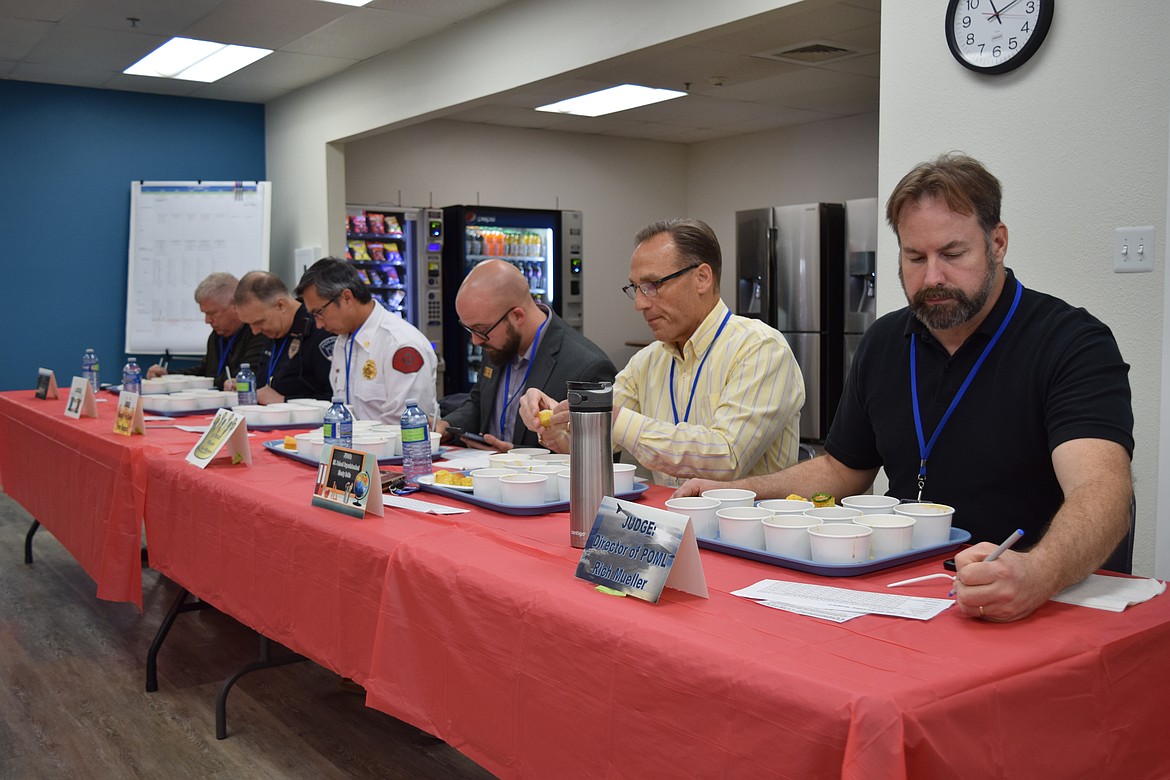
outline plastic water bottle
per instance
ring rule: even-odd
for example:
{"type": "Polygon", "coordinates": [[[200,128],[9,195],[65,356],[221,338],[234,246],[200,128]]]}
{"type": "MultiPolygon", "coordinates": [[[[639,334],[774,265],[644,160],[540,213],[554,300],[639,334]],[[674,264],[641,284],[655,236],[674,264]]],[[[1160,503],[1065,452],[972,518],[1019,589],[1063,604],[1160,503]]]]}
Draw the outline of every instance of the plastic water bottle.
{"type": "Polygon", "coordinates": [[[82,360],[82,375],[90,384],[92,389],[95,394],[99,391],[100,387],[99,382],[99,361],[93,348],[87,348],[82,360]]]}
{"type": "Polygon", "coordinates": [[[243,362],[236,377],[236,387],[239,405],[257,405],[256,378],[250,367],[250,363],[243,362]]]}
{"type": "Polygon", "coordinates": [[[135,393],[141,395],[142,389],[142,385],[141,370],[137,363],[136,357],[130,356],[123,370],[123,391],[135,393]]]}
{"type": "Polygon", "coordinates": [[[406,408],[401,419],[401,434],[403,457],[403,473],[407,484],[416,485],[420,476],[433,473],[428,420],[425,414],[419,409],[417,399],[406,399],[406,408]]]}
{"type": "Polygon", "coordinates": [[[324,444],[347,448],[351,448],[353,443],[352,430],[352,423],[353,419],[351,414],[344,404],[344,396],[333,396],[332,405],[326,412],[323,419],[324,444]]]}

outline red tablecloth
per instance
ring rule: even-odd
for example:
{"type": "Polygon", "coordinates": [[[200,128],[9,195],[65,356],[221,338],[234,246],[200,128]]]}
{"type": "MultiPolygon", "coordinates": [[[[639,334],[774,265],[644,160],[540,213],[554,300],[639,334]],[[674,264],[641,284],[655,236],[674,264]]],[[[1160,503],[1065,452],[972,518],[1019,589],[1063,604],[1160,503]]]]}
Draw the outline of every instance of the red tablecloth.
{"type": "MultiPolygon", "coordinates": [[[[695,777],[876,778],[1074,776],[1165,777],[1170,767],[1161,743],[1160,697],[1170,679],[1170,666],[1160,661],[1170,643],[1170,601],[1164,597],[1117,614],[1052,603],[1024,622],[1002,625],[963,618],[953,609],[928,622],[869,616],[839,625],[769,609],[728,594],[759,579],[778,578],[876,590],[895,580],[941,570],[939,558],[859,578],[827,579],[702,551],[711,597],[707,600],[668,590],[658,605],[603,595],[572,577],[578,554],[567,546],[567,518],[516,518],[485,513],[461,534],[419,538],[397,550],[382,607],[368,703],[441,736],[494,773],[510,777],[632,777],[664,775],[695,777]]],[[[936,580],[904,590],[911,595],[945,596],[946,584],[936,580]]],[[[647,502],[660,506],[668,492],[653,488],[647,502]]]]}
{"type": "MultiPolygon", "coordinates": [[[[268,636],[367,686],[369,704],[437,734],[499,776],[514,777],[829,777],[866,778],[1088,776],[1147,778],[1170,776],[1162,740],[1160,701],[1170,680],[1170,599],[1164,596],[1117,614],[1051,603],[1023,622],[1003,625],[962,618],[954,609],[926,622],[867,616],[839,625],[769,609],[729,594],[764,577],[879,590],[888,582],[939,569],[938,558],[854,579],[821,578],[702,551],[710,599],[667,590],[658,605],[602,595],[572,575],[579,553],[568,546],[567,515],[514,517],[474,508],[468,514],[440,517],[387,508],[385,518],[354,519],[309,505],[315,470],[263,450],[264,433],[251,438],[252,467],[215,463],[203,472],[182,461],[195,436],[168,430],[130,439],[112,435],[112,419],[69,421],[60,415],[61,402],[35,402],[29,392],[0,394],[0,474],[6,490],[52,530],[97,580],[100,597],[140,600],[138,517],[145,516],[152,564],[197,595],[268,636]]],[[[910,595],[942,596],[946,583],[928,582],[902,590],[910,595]]],[[[652,487],[645,500],[660,507],[669,493],[652,487]]],[[[453,504],[450,499],[420,493],[420,499],[453,504]]]]}
{"type": "Polygon", "coordinates": [[[142,605],[141,560],[141,522],[146,479],[143,454],[148,437],[126,437],[113,434],[115,404],[109,394],[102,395],[110,401],[98,404],[99,417],[76,420],[64,416],[68,388],[58,400],[36,400],[32,390],[0,393],[0,480],[7,494],[15,500],[59,540],[97,584],[97,597],[142,605]]]}

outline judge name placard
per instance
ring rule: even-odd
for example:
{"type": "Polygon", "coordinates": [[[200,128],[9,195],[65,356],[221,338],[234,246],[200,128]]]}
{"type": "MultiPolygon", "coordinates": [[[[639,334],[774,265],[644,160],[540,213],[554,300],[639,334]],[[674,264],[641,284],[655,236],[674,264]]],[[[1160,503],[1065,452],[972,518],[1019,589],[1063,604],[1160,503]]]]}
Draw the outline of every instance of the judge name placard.
{"type": "Polygon", "coordinates": [[[576,571],[576,577],[654,603],[658,602],[663,588],[667,586],[706,598],[708,593],[691,520],[689,516],[604,496],[576,571]]]}
{"type": "Polygon", "coordinates": [[[381,479],[376,456],[370,453],[331,445],[324,445],[311,504],[359,518],[367,513],[384,516],[381,489],[381,479]]]}

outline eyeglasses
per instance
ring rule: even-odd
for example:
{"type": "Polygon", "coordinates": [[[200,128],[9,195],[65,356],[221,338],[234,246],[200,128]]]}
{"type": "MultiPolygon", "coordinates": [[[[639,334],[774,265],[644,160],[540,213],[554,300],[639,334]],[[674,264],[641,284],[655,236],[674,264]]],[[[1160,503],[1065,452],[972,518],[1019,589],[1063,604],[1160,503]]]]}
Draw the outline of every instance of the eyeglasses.
{"type": "Polygon", "coordinates": [[[624,293],[632,300],[636,300],[636,293],[640,291],[645,297],[656,297],[658,293],[658,288],[666,282],[676,278],[698,267],[699,263],[694,263],[682,269],[656,280],[639,283],[631,283],[621,288],[624,293]]]}
{"type": "Polygon", "coordinates": [[[330,305],[336,303],[339,296],[335,296],[319,308],[308,312],[314,319],[318,319],[323,316],[325,309],[330,305]]]}
{"type": "Polygon", "coordinates": [[[461,321],[459,321],[460,326],[470,334],[476,336],[485,341],[490,340],[490,333],[507,318],[515,307],[511,307],[491,326],[482,331],[467,325],[461,321]]]}

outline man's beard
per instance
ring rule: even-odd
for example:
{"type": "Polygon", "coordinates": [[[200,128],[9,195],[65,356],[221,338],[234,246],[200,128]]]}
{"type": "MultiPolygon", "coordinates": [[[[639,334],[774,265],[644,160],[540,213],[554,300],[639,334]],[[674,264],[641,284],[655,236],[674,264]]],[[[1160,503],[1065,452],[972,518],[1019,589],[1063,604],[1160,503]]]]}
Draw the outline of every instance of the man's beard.
{"type": "Polygon", "coordinates": [[[520,352],[520,334],[516,331],[511,322],[506,322],[507,336],[503,348],[499,349],[484,345],[483,349],[492,363],[497,366],[503,366],[514,360],[520,352]]]}
{"type": "MultiPolygon", "coordinates": [[[[956,327],[969,321],[979,313],[986,304],[995,285],[996,269],[989,250],[987,256],[986,274],[983,285],[974,295],[968,295],[957,287],[933,287],[920,289],[913,297],[908,298],[912,313],[923,325],[932,330],[945,330],[956,327]],[[929,301],[950,298],[950,303],[931,305],[929,301]]],[[[901,266],[899,264],[899,277],[905,294],[905,286],[901,266]]]]}

